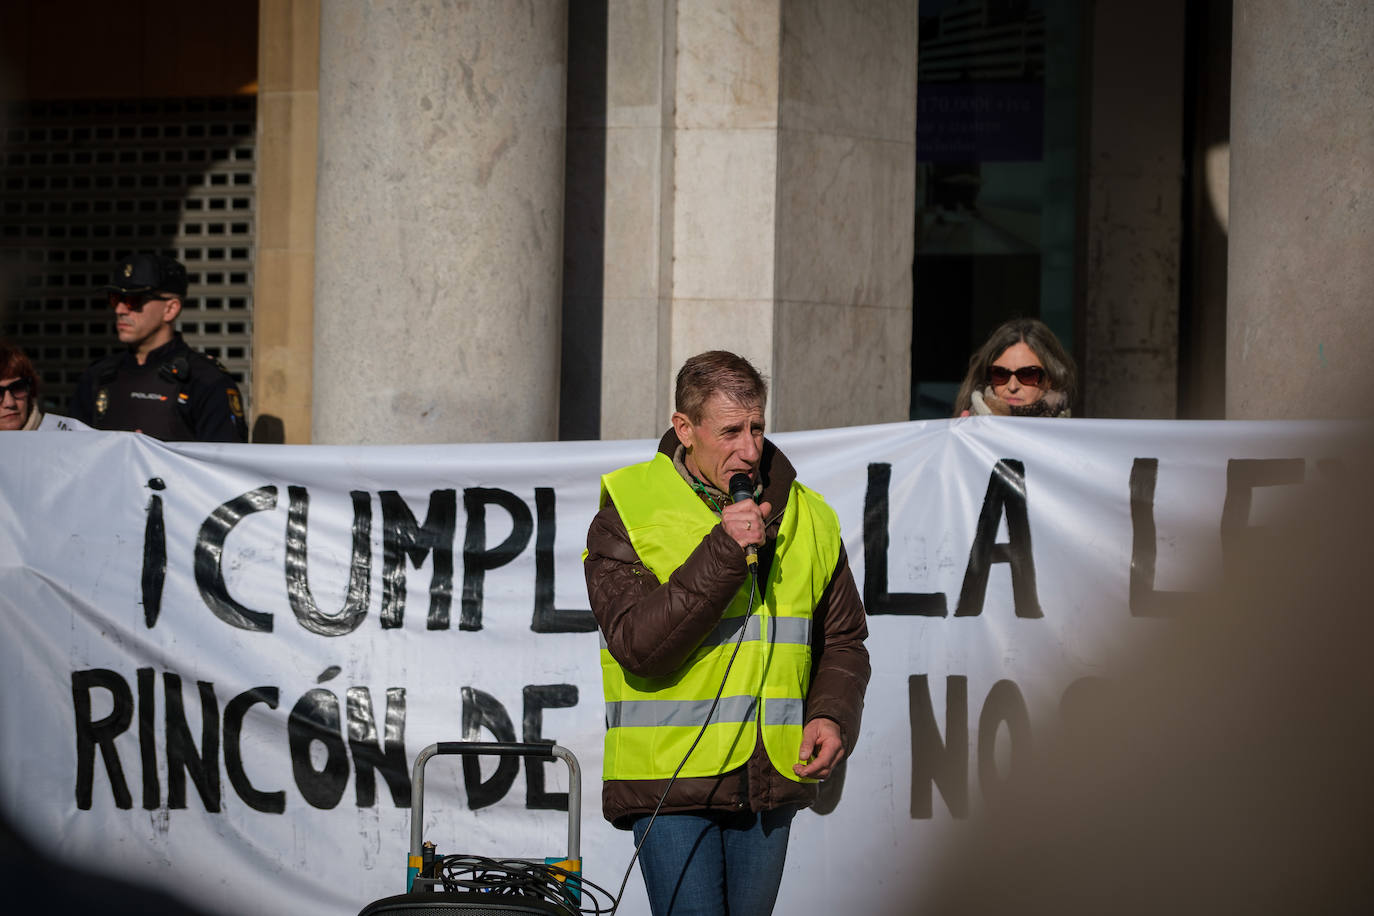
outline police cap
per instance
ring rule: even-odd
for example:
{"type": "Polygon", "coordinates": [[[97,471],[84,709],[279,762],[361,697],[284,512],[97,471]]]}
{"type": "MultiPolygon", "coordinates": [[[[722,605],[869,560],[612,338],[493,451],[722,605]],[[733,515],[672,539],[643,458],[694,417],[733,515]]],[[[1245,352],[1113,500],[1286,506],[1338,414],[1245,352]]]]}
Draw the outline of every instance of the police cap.
{"type": "Polygon", "coordinates": [[[139,253],[127,257],[116,265],[111,283],[103,287],[104,291],[127,293],[161,292],[183,296],[187,293],[187,276],[185,266],[171,257],[149,253],[139,253]]]}

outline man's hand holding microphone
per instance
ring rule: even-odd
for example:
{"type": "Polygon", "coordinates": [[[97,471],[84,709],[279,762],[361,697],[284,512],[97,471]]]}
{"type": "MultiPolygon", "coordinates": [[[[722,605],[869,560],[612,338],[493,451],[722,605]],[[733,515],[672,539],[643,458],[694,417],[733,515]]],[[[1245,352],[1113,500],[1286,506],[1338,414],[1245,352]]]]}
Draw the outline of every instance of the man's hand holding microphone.
{"type": "Polygon", "coordinates": [[[770,502],[756,503],[753,498],[754,484],[749,474],[737,473],[730,478],[729,485],[732,502],[722,510],[721,521],[723,528],[745,551],[751,573],[756,572],[756,555],[758,546],[764,544],[766,518],[772,508],[770,502]]]}

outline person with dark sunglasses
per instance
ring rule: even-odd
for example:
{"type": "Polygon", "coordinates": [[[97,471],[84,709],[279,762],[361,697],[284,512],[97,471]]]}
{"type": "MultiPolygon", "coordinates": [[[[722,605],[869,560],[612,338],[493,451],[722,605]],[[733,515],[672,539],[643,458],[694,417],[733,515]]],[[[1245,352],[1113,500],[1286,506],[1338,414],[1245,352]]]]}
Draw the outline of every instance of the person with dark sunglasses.
{"type": "Polygon", "coordinates": [[[247,428],[240,392],[234,380],[215,359],[190,347],[174,327],[188,290],[187,269],[172,257],[144,252],[129,257],[116,266],[112,280],[105,288],[121,349],[89,367],[79,381],[69,409],[72,417],[94,428],[140,432],[165,441],[247,442],[247,428]]]}
{"type": "Polygon", "coordinates": [[[38,377],[28,357],[18,347],[8,343],[0,342],[0,431],[25,430],[37,429],[42,420],[42,412],[37,405],[38,377]]]}
{"type": "Polygon", "coordinates": [[[968,371],[955,401],[955,416],[986,415],[1049,417],[1068,417],[1076,389],[1076,370],[1073,361],[1050,329],[1039,320],[1022,318],[1006,322],[997,328],[983,345],[970,358],[968,371]]]}

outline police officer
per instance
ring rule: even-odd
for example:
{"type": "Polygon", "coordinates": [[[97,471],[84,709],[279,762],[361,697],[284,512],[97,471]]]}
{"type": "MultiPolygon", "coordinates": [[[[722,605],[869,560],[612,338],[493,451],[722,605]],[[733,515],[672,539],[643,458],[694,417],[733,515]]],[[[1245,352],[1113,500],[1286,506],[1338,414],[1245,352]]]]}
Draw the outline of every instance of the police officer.
{"type": "Polygon", "coordinates": [[[247,441],[247,429],[238,386],[216,360],[188,346],[174,327],[187,291],[187,274],[183,264],[167,256],[147,253],[134,255],[117,265],[112,282],[104,287],[114,314],[117,337],[125,348],[91,365],[81,377],[70,405],[70,415],[94,428],[137,431],[165,441],[247,441]]]}

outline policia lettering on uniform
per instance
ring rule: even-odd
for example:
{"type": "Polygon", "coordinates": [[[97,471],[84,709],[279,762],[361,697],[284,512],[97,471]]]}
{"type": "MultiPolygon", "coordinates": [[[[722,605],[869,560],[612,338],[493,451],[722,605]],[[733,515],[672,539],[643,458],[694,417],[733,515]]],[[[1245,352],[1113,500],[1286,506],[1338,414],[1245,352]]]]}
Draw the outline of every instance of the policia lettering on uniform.
{"type": "Polygon", "coordinates": [[[242,401],[237,385],[216,360],[189,347],[173,328],[187,290],[186,269],[171,257],[141,253],[117,265],[112,282],[105,286],[115,318],[115,331],[124,348],[89,367],[79,381],[69,411],[72,416],[97,429],[137,431],[165,441],[247,441],[247,432],[242,401]]]}

